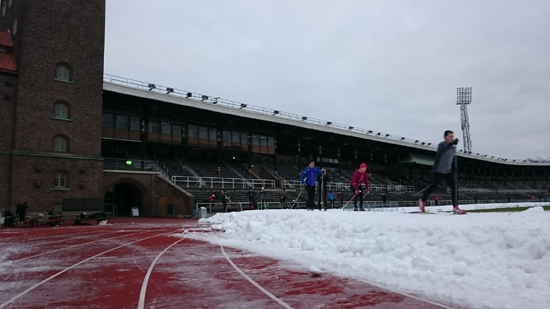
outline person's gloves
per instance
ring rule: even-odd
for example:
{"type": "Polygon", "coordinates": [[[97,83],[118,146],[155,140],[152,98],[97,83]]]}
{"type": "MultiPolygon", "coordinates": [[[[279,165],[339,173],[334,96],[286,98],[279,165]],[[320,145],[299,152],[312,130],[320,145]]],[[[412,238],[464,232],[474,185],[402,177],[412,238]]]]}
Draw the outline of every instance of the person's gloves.
{"type": "Polygon", "coordinates": [[[457,145],[459,143],[459,139],[457,138],[455,139],[454,139],[452,143],[455,145],[457,145]]]}

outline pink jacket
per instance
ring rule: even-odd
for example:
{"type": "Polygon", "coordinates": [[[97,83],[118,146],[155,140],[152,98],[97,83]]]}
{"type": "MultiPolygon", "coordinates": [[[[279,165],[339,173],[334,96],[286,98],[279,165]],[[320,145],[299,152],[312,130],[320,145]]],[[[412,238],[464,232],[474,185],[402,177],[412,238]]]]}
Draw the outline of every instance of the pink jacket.
{"type": "Polygon", "coordinates": [[[353,177],[350,183],[350,186],[357,190],[362,183],[365,183],[366,189],[369,190],[369,183],[368,176],[367,172],[361,173],[358,168],[354,173],[353,177]]]}

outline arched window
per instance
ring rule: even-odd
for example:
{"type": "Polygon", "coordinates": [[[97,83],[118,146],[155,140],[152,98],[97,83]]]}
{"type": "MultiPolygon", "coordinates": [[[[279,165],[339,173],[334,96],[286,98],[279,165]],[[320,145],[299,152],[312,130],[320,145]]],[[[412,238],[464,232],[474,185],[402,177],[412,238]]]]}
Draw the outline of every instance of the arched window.
{"type": "Polygon", "coordinates": [[[64,102],[57,102],[54,107],[54,117],[59,118],[63,118],[68,119],[69,117],[69,112],[68,105],[64,102]]]}
{"type": "Polygon", "coordinates": [[[54,137],[54,151],[59,152],[66,152],[67,150],[67,138],[63,136],[58,136],[54,137]]]}
{"type": "Polygon", "coordinates": [[[63,81],[71,81],[70,70],[70,68],[65,64],[59,64],[56,69],[56,80],[63,81]]]}
{"type": "Polygon", "coordinates": [[[68,186],[67,181],[67,177],[65,173],[61,172],[55,172],[53,178],[53,187],[56,188],[67,188],[68,186]]]}

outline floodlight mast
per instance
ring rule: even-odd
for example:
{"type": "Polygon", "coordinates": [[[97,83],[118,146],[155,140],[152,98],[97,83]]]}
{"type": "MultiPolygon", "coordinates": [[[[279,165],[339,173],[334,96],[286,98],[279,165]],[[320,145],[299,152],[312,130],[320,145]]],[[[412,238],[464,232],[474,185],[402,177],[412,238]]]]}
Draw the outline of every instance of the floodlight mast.
{"type": "Polygon", "coordinates": [[[472,87],[457,87],[457,105],[460,105],[461,115],[461,125],[463,133],[463,137],[464,153],[472,153],[472,145],[470,131],[469,118],[467,109],[467,105],[471,104],[472,98],[472,87]]]}

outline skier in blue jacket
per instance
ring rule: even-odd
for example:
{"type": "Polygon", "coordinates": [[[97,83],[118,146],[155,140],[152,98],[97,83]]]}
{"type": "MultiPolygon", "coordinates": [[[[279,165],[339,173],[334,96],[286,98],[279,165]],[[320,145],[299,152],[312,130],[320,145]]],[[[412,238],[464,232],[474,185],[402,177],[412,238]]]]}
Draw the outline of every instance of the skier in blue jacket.
{"type": "Polygon", "coordinates": [[[302,173],[301,177],[301,181],[306,187],[307,193],[308,191],[307,209],[313,211],[315,208],[314,197],[315,199],[315,189],[316,181],[318,176],[322,175],[322,172],[316,167],[314,161],[310,162],[308,167],[306,167],[302,173]]]}

